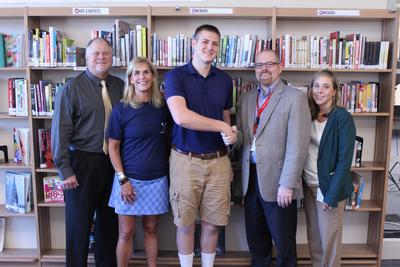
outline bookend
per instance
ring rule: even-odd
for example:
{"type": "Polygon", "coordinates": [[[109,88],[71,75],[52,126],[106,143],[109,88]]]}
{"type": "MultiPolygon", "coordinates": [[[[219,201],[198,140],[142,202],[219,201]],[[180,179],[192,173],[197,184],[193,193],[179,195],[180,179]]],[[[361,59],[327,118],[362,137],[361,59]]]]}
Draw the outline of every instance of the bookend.
{"type": "Polygon", "coordinates": [[[7,145],[0,145],[0,151],[2,151],[4,155],[4,159],[0,159],[0,163],[7,163],[9,162],[8,155],[8,150],[7,145]]]}

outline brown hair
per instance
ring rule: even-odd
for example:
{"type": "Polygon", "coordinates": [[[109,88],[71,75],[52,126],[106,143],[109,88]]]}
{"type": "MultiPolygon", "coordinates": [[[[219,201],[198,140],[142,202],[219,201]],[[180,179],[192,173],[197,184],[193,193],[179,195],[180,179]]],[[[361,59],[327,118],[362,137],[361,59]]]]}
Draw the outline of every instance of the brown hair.
{"type": "Polygon", "coordinates": [[[193,38],[196,39],[198,34],[202,31],[207,31],[215,33],[219,36],[220,39],[221,35],[217,27],[214,26],[209,24],[204,24],[198,27],[197,27],[194,33],[193,38]]]}
{"type": "Polygon", "coordinates": [[[313,75],[311,82],[310,88],[309,88],[307,93],[309,106],[312,120],[316,119],[319,112],[320,111],[318,106],[315,102],[312,96],[312,94],[313,86],[316,80],[323,76],[330,78],[332,82],[333,88],[335,92],[334,100],[330,109],[326,116],[337,106],[340,99],[339,95],[339,91],[340,85],[336,76],[334,72],[330,70],[326,69],[322,69],[324,70],[319,71],[313,75]]]}

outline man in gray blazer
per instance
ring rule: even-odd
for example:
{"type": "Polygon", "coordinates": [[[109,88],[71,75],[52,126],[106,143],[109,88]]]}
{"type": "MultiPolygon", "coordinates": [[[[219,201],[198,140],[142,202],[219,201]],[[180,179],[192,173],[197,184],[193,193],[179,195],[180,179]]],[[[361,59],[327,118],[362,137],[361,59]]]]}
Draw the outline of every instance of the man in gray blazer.
{"type": "Polygon", "coordinates": [[[277,266],[286,267],[296,266],[296,240],[297,214],[296,199],[302,198],[302,185],[301,174],[305,163],[310,135],[311,120],[306,94],[299,90],[284,84],[280,78],[282,67],[275,52],[271,50],[265,50],[256,55],[255,63],[255,74],[259,84],[256,88],[242,95],[239,104],[237,122],[239,131],[237,144],[243,144],[242,174],[246,230],[247,240],[252,257],[252,266],[263,267],[270,266],[272,255],[272,241],[273,239],[277,250],[277,266]]]}

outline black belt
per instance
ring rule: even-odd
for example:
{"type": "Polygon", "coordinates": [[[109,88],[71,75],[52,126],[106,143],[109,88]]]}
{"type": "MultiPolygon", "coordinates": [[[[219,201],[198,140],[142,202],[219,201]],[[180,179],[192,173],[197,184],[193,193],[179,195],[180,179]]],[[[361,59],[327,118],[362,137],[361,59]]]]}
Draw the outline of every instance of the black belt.
{"type": "Polygon", "coordinates": [[[174,145],[172,145],[172,149],[179,153],[189,156],[202,159],[202,160],[206,160],[218,158],[227,155],[227,151],[225,148],[217,151],[216,152],[202,153],[189,152],[183,151],[179,149],[174,145]]]}

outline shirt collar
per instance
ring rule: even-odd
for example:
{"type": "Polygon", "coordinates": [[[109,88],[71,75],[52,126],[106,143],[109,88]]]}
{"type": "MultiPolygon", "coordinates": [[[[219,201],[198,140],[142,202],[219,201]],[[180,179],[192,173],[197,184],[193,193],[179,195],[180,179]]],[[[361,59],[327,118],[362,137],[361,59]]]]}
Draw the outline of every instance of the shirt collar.
{"type": "MultiPolygon", "coordinates": [[[[195,75],[197,75],[195,74],[200,75],[196,69],[194,67],[192,63],[192,59],[187,65],[188,66],[188,70],[191,74],[195,75]]],[[[210,70],[210,71],[208,75],[208,76],[212,74],[215,74],[216,72],[216,66],[215,68],[212,64],[210,70]]]]}
{"type": "Polygon", "coordinates": [[[272,94],[275,89],[277,84],[278,84],[279,80],[275,81],[274,83],[267,87],[267,89],[265,93],[264,92],[264,91],[260,84],[257,85],[257,90],[258,94],[262,96],[262,98],[266,98],[267,97],[271,94],[272,94]]]}
{"type": "MultiPolygon", "coordinates": [[[[87,77],[97,86],[101,86],[101,79],[100,79],[96,76],[93,74],[87,69],[85,73],[86,73],[87,77]]],[[[107,85],[108,78],[108,76],[105,80],[107,85]]]]}

